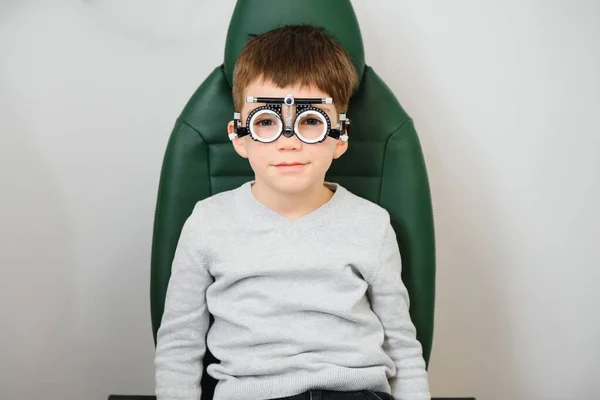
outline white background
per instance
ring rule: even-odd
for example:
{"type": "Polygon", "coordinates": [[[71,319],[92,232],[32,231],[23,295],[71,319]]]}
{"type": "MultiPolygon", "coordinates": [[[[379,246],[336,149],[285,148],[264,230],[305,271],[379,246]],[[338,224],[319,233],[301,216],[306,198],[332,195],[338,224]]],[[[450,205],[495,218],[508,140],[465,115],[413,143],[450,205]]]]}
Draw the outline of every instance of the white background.
{"type": "MultiPolygon", "coordinates": [[[[600,304],[597,241],[600,234],[600,120],[600,1],[418,1],[354,1],[363,32],[367,60],[390,86],[416,123],[426,157],[434,203],[438,251],[436,330],[430,377],[434,396],[476,395],[481,400],[526,399],[600,399],[600,304]]],[[[173,122],[192,93],[213,68],[222,62],[225,36],[234,1],[114,0],[63,1],[1,0],[0,7],[0,399],[105,399],[111,393],[153,393],[153,352],[149,308],[149,267],[153,214],[162,157],[173,122]]]]}

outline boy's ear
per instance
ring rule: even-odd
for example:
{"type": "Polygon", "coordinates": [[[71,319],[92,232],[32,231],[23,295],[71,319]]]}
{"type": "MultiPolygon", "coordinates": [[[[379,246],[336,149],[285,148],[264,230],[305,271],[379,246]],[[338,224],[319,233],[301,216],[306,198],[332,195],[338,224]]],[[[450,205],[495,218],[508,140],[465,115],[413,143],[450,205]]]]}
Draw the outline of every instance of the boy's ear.
{"type": "MultiPolygon", "coordinates": [[[[240,156],[244,158],[248,158],[247,151],[244,142],[243,138],[236,137],[232,140],[232,144],[235,150],[240,156]]],[[[232,134],[234,131],[234,121],[230,121],[228,124],[227,128],[228,134],[232,134]]]]}
{"type": "MultiPolygon", "coordinates": [[[[340,139],[337,139],[336,145],[333,156],[333,159],[337,159],[340,157],[347,151],[348,147],[348,142],[340,139]]],[[[348,132],[345,133],[348,134],[348,132]]]]}

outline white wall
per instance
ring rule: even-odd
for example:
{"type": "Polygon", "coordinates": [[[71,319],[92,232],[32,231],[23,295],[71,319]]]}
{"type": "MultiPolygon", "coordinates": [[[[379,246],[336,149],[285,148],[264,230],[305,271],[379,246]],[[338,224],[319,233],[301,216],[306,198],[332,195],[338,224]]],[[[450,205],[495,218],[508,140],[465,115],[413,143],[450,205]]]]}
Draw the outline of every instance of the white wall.
{"type": "MultiPolygon", "coordinates": [[[[600,3],[593,1],[420,1],[354,1],[363,31],[368,62],[380,73],[415,120],[427,160],[434,200],[438,248],[437,324],[430,378],[434,395],[474,395],[483,400],[520,399],[594,399],[600,397],[599,295],[593,288],[600,279],[596,241],[600,234],[600,218],[596,207],[600,202],[600,44],[600,3]]],[[[0,6],[0,300],[0,399],[105,399],[109,393],[153,393],[153,359],[148,292],[151,233],[156,191],[163,152],[174,120],[197,85],[222,59],[225,34],[234,1],[55,0],[52,5],[40,0],[2,0],[0,6]]]]}

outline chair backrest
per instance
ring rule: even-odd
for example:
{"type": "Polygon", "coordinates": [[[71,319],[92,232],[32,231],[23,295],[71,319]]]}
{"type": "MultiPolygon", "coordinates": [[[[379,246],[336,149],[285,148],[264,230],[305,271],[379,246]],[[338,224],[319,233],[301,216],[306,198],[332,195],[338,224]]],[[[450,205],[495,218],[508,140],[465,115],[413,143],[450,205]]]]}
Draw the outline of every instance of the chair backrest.
{"type": "MultiPolygon", "coordinates": [[[[224,62],[209,75],[193,95],[177,120],[169,140],[162,167],[155,216],[151,266],[151,310],[154,339],[161,322],[173,256],[183,224],[198,200],[238,186],[255,177],[247,161],[237,155],[227,137],[226,126],[233,116],[232,75],[235,62],[242,47],[250,37],[286,24],[310,24],[324,28],[327,33],[336,38],[351,56],[360,78],[360,86],[351,99],[348,115],[352,120],[351,140],[346,154],[334,161],[326,179],[338,182],[352,192],[386,208],[391,215],[403,261],[402,276],[411,297],[411,316],[428,363],[432,345],[435,283],[435,252],[433,218],[428,179],[420,144],[411,119],[379,76],[365,63],[362,39],[356,16],[349,0],[238,0],[228,30],[224,62]]],[[[211,398],[215,382],[204,374],[202,385],[207,399],[211,398]]],[[[204,365],[214,360],[209,353],[204,365]]]]}

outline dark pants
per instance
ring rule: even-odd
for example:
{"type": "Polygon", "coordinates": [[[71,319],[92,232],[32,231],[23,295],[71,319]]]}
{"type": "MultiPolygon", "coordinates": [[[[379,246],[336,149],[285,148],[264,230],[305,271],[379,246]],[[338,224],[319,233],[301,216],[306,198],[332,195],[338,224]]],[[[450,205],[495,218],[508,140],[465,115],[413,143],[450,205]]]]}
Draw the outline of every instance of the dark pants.
{"type": "Polygon", "coordinates": [[[395,400],[390,394],[382,392],[374,392],[366,390],[362,391],[346,392],[342,392],[323,390],[312,390],[301,394],[272,400],[395,400]]]}

